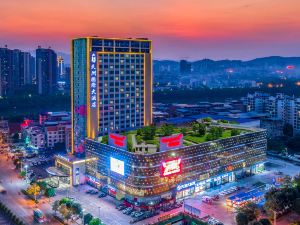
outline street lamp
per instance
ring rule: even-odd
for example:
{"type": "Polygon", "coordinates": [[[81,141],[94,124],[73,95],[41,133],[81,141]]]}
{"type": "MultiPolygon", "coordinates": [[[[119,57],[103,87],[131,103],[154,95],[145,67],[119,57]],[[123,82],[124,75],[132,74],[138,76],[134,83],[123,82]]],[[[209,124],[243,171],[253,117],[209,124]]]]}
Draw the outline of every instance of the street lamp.
{"type": "Polygon", "coordinates": [[[27,177],[28,169],[28,165],[27,164],[24,166],[25,170],[25,178],[26,184],[28,181],[28,175],[27,177]]]}
{"type": "Polygon", "coordinates": [[[98,207],[99,213],[99,220],[101,216],[100,215],[100,211],[101,207],[100,206],[98,207]]]}
{"type": "Polygon", "coordinates": [[[82,209],[82,224],[84,225],[84,213],[85,209],[82,209]]]}

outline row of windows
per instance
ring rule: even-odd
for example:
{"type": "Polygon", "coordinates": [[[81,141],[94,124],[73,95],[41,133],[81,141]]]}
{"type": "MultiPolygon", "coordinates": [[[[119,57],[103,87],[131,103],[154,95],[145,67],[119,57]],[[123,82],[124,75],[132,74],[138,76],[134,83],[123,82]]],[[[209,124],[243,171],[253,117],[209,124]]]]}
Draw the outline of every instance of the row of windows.
{"type": "Polygon", "coordinates": [[[134,41],[124,40],[117,40],[99,39],[92,39],[92,46],[105,46],[114,47],[112,46],[119,47],[131,47],[140,48],[138,47],[145,48],[150,48],[150,42],[146,41],[138,41],[132,40],[134,41]]]}

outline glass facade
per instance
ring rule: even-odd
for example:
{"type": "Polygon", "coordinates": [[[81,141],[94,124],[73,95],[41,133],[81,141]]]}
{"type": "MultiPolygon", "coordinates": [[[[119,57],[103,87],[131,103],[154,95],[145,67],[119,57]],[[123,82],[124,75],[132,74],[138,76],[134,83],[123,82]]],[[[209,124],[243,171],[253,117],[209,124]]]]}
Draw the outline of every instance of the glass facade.
{"type": "Polygon", "coordinates": [[[146,39],[109,39],[94,37],[88,37],[73,40],[72,45],[72,57],[72,96],[73,106],[72,110],[73,120],[73,151],[79,153],[84,153],[84,139],[89,138],[93,139],[107,134],[111,132],[116,133],[152,124],[152,62],[151,41],[146,39]]]}
{"type": "MultiPolygon", "coordinates": [[[[98,157],[98,163],[96,167],[97,173],[107,177],[107,182],[112,186],[124,192],[129,196],[142,197],[150,197],[160,195],[167,192],[176,190],[176,186],[183,184],[181,183],[206,181],[203,188],[209,188],[213,186],[232,181],[235,178],[233,172],[249,169],[254,165],[264,162],[266,158],[266,133],[263,129],[233,137],[180,148],[152,154],[136,154],[113,147],[88,139],[86,142],[86,152],[88,156],[98,157]],[[176,158],[182,159],[182,169],[181,173],[166,177],[162,177],[161,168],[161,164],[166,160],[176,158]],[[110,171],[110,157],[113,157],[124,162],[125,166],[125,172],[124,176],[110,171]]],[[[89,172],[92,168],[86,170],[89,172]]]]}
{"type": "Polygon", "coordinates": [[[135,128],[136,127],[142,127],[144,124],[144,55],[139,53],[135,54],[112,54],[107,53],[101,54],[100,52],[98,57],[99,61],[99,85],[100,105],[99,109],[100,113],[99,122],[99,135],[103,135],[109,132],[122,131],[135,128]]]}
{"type": "Polygon", "coordinates": [[[73,107],[72,111],[73,117],[73,128],[72,133],[74,136],[74,151],[78,153],[82,153],[83,149],[84,141],[87,135],[86,130],[86,107],[87,79],[86,75],[87,65],[87,43],[86,39],[79,39],[73,42],[73,66],[72,81],[73,107]]]}

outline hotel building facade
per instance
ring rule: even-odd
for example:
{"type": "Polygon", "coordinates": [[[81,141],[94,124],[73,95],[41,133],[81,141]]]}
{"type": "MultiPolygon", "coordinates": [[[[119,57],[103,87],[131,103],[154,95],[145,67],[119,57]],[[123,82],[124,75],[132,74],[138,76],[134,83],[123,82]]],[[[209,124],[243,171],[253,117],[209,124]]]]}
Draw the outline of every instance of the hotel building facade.
{"type": "Polygon", "coordinates": [[[135,129],[152,123],[152,44],[150,40],[142,38],[138,39],[123,39],[90,37],[74,39],[72,42],[72,66],[71,85],[72,107],[72,151],[79,154],[84,152],[84,146],[85,138],[89,138],[93,139],[111,132],[120,132],[131,129],[135,129]]]}

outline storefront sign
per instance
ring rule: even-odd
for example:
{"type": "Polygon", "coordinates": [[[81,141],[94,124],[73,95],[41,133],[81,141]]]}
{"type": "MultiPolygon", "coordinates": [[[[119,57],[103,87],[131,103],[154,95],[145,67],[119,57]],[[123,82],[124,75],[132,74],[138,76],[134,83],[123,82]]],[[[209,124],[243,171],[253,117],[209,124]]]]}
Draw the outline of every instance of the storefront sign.
{"type": "Polygon", "coordinates": [[[161,167],[161,174],[163,177],[173,175],[180,173],[181,173],[182,169],[182,162],[181,158],[176,158],[174,159],[166,160],[162,162],[161,167]]]}
{"type": "Polygon", "coordinates": [[[184,189],[189,188],[196,185],[196,183],[197,182],[193,181],[188,183],[178,185],[177,187],[177,191],[180,191],[184,189]]]}
{"type": "Polygon", "coordinates": [[[92,108],[96,108],[97,106],[97,56],[96,52],[91,52],[90,55],[90,107],[92,108]]]}

